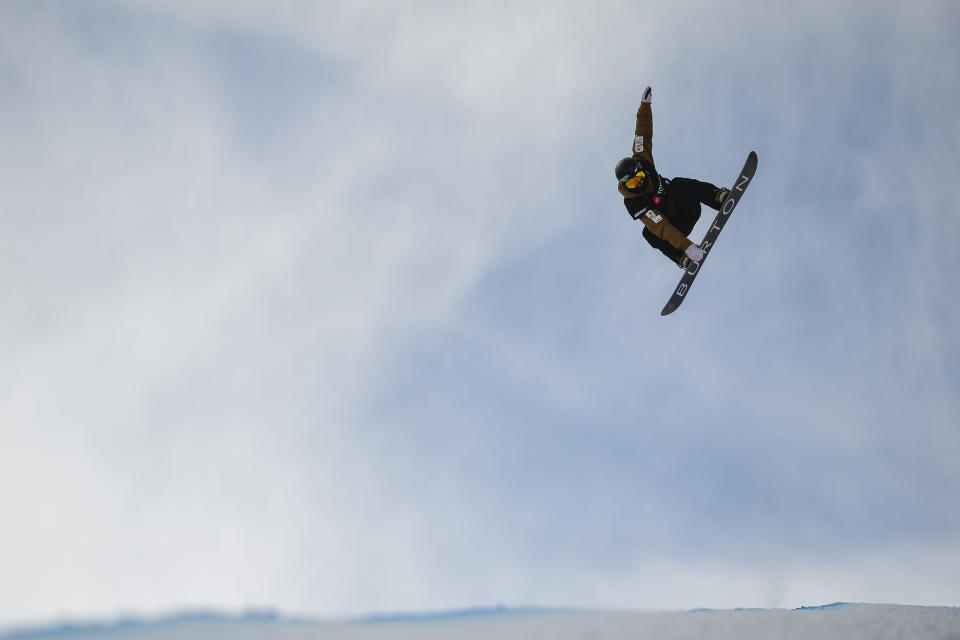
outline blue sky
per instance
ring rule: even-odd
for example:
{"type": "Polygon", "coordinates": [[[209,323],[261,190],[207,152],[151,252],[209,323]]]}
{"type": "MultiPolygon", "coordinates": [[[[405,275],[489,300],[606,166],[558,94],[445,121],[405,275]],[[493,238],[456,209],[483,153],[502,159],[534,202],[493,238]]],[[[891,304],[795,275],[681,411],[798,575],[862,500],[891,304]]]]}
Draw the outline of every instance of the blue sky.
{"type": "Polygon", "coordinates": [[[958,334],[956,178],[960,150],[959,11],[950,2],[898,3],[599,3],[409,2],[11,1],[0,4],[0,286],[0,514],[0,623],[200,607],[268,606],[320,615],[494,604],[656,608],[795,606],[839,600],[955,605],[960,599],[958,334]],[[653,85],[654,153],[661,173],[729,184],[751,148],[760,154],[760,170],[688,300],[672,317],[658,315],[680,273],[644,242],[616,194],[612,167],[630,148],[639,95],[653,85]]]}

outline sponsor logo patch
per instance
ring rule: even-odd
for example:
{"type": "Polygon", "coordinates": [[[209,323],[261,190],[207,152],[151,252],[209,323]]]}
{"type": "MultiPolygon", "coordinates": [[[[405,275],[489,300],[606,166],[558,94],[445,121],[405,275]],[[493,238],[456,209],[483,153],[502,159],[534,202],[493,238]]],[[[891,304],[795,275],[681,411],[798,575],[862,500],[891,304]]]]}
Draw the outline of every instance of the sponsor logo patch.
{"type": "Polygon", "coordinates": [[[635,136],[634,145],[634,153],[643,153],[644,149],[644,144],[642,136],[635,136]]]}

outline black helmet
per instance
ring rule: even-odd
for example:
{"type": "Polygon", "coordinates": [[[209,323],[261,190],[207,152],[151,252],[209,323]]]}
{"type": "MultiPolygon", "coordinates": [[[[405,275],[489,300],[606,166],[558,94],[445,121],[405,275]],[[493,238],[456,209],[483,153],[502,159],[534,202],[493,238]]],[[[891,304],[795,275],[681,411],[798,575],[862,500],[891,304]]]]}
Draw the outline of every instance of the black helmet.
{"type": "Polygon", "coordinates": [[[640,170],[640,166],[637,160],[632,157],[626,157],[618,162],[615,168],[615,174],[618,182],[623,182],[636,174],[640,170]]]}
{"type": "Polygon", "coordinates": [[[647,183],[647,173],[654,173],[644,168],[644,164],[635,158],[631,157],[627,157],[618,162],[615,168],[615,174],[620,185],[631,191],[638,190],[644,188],[647,183]],[[632,185],[628,185],[628,181],[636,176],[639,180],[632,185]]]}

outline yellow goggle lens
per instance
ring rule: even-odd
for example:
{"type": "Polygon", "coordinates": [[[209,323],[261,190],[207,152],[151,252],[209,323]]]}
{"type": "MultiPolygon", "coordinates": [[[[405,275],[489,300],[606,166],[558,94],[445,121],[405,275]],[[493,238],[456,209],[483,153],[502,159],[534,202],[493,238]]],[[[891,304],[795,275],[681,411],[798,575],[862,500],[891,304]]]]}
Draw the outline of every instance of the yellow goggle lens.
{"type": "Polygon", "coordinates": [[[639,185],[643,183],[646,177],[645,171],[638,171],[635,176],[626,181],[626,186],[631,189],[635,188],[639,185]]]}

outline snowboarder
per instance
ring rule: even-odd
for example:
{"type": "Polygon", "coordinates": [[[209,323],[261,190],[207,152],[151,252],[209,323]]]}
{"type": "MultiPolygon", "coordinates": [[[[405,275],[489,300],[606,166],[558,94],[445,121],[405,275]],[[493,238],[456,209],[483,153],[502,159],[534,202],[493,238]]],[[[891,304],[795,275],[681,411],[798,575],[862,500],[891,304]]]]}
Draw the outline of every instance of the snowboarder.
{"type": "Polygon", "coordinates": [[[691,261],[699,263],[704,258],[704,251],[688,237],[701,215],[701,203],[718,211],[729,191],[711,184],[688,178],[676,177],[670,181],[658,174],[654,164],[652,152],[652,89],[648,86],[643,92],[637,114],[632,157],[625,158],[618,162],[615,169],[619,192],[624,198],[625,207],[632,218],[644,222],[643,235],[650,245],[659,250],[685,270],[691,261]]]}

